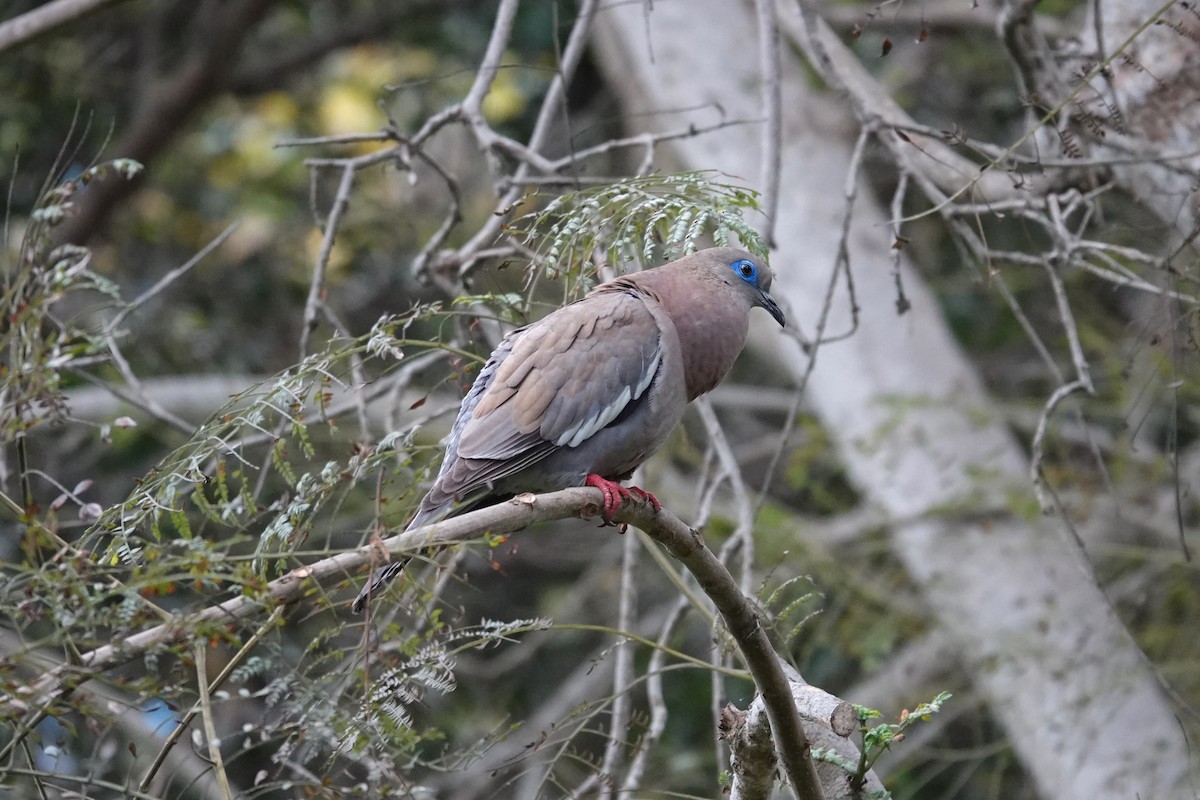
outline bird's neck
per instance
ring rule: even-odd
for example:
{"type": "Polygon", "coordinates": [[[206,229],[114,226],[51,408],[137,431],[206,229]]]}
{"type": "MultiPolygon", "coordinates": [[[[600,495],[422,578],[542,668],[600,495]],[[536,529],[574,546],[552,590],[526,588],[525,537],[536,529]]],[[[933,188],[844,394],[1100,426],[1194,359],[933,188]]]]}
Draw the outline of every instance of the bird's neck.
{"type": "Polygon", "coordinates": [[[748,330],[748,312],[740,304],[729,302],[728,295],[693,273],[660,268],[636,274],[636,283],[664,307],[675,326],[679,339],[688,400],[692,400],[714,388],[725,376],[743,348],[748,330]]]}

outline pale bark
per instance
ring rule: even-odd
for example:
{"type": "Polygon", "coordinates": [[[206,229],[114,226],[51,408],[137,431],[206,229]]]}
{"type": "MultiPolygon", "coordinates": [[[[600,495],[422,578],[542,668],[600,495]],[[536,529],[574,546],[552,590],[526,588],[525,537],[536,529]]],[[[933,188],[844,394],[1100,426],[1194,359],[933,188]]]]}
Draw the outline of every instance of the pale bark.
{"type": "MultiPolygon", "coordinates": [[[[928,289],[904,258],[900,267],[912,310],[898,318],[890,262],[892,241],[884,211],[860,192],[848,245],[862,319],[854,336],[818,350],[818,365],[807,384],[808,399],[830,431],[857,487],[892,520],[894,550],[923,590],[931,611],[948,632],[975,682],[1009,732],[1015,750],[1046,797],[1126,798],[1179,796],[1188,756],[1176,722],[1141,655],[1066,541],[1049,525],[1032,526],[1007,510],[1006,492],[1029,492],[1024,455],[993,409],[972,365],[953,340],[928,289]],[[1137,736],[1092,735],[1116,726],[1137,736]]],[[[600,58],[632,119],[678,125],[678,115],[654,114],[671,109],[693,109],[697,123],[723,112],[728,118],[760,119],[758,66],[752,10],[724,2],[662,3],[612,6],[598,16],[600,58]]],[[[774,292],[791,306],[790,319],[811,336],[835,261],[844,208],[841,191],[850,162],[853,128],[831,99],[809,90],[801,65],[787,57],[783,66],[783,164],[773,266],[779,276],[774,292]]],[[[759,175],[759,133],[751,125],[677,142],[673,151],[684,169],[718,169],[733,177],[759,175]]],[[[801,376],[806,359],[793,342],[770,338],[781,365],[801,376]]],[[[844,281],[835,298],[826,334],[851,330],[844,281]]]]}
{"type": "MultiPolygon", "coordinates": [[[[774,796],[777,770],[764,698],[758,696],[744,713],[730,704],[721,713],[722,737],[729,743],[731,758],[730,800],[758,800],[774,796]]],[[[793,700],[799,711],[807,735],[814,748],[832,751],[847,763],[858,764],[861,752],[855,744],[858,721],[853,708],[849,703],[807,684],[792,668],[784,666],[791,684],[793,700]]],[[[861,787],[852,786],[850,775],[841,767],[829,760],[819,760],[817,770],[825,800],[856,800],[866,793],[881,792],[885,788],[873,770],[868,770],[861,787]]]]}

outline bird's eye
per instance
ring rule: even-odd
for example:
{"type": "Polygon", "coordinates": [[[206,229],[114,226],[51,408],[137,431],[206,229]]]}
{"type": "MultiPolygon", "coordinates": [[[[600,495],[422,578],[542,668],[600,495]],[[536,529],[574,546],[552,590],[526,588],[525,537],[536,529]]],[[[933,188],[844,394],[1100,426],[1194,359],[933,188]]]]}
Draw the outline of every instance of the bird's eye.
{"type": "Polygon", "coordinates": [[[746,282],[752,284],[756,284],[758,272],[757,267],[752,261],[743,259],[732,263],[731,266],[736,273],[746,282]]]}

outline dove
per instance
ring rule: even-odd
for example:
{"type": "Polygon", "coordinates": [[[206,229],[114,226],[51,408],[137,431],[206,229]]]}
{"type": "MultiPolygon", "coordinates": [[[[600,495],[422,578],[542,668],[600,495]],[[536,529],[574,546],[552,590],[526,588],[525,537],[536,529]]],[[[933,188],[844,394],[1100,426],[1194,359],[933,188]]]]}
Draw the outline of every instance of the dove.
{"type": "MultiPolygon", "coordinates": [[[[446,442],[446,452],[438,474],[407,530],[446,518],[462,503],[482,496],[552,491],[577,485],[600,488],[606,522],[633,493],[661,509],[653,494],[620,484],[664,444],[690,401],[711,390],[723,379],[744,347],[752,308],[763,308],[783,327],[786,319],[770,292],[773,275],[766,263],[742,248],[718,247],[698,251],[656,268],[631,273],[599,285],[581,299],[557,309],[539,321],[509,332],[495,349],[467,393],[446,442]]],[[[389,563],[376,573],[351,605],[356,614],[407,564],[405,559],[389,563]]]]}

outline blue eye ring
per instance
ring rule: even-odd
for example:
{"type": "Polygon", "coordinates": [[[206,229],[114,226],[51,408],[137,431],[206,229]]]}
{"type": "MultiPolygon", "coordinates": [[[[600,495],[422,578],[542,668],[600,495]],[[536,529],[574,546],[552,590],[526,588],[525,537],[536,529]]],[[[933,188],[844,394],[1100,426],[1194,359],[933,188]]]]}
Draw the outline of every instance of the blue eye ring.
{"type": "Polygon", "coordinates": [[[732,263],[731,267],[736,274],[743,280],[752,285],[757,285],[758,273],[757,265],[752,261],[746,259],[742,259],[732,263]]]}

